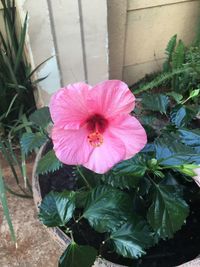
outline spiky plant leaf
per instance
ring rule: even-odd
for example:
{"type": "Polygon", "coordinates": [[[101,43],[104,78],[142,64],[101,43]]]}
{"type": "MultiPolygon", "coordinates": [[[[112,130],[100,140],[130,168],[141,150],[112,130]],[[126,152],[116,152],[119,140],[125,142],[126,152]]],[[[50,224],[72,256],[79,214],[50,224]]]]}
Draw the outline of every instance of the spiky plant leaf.
{"type": "Polygon", "coordinates": [[[60,193],[58,192],[51,192],[47,195],[45,197],[42,201],[42,202],[39,208],[39,215],[38,215],[41,222],[45,225],[49,227],[61,226],[65,226],[68,221],[72,218],[74,210],[75,210],[75,197],[74,199],[75,192],[70,192],[64,191],[60,193]]]}
{"type": "Polygon", "coordinates": [[[152,197],[152,203],[148,211],[147,215],[148,221],[156,233],[163,239],[173,237],[173,234],[181,228],[185,221],[189,213],[189,208],[186,202],[182,198],[179,194],[179,190],[176,189],[176,186],[157,184],[153,184],[152,197]]]}
{"type": "Polygon", "coordinates": [[[131,208],[129,204],[131,200],[127,194],[117,189],[115,189],[109,186],[98,186],[89,193],[87,203],[82,216],[89,221],[90,225],[97,231],[102,233],[103,232],[109,231],[117,227],[125,220],[130,216],[131,208]]]}
{"type": "Polygon", "coordinates": [[[121,255],[128,258],[136,258],[140,257],[145,254],[145,249],[153,245],[154,241],[152,237],[152,234],[149,227],[148,228],[147,222],[136,216],[133,216],[133,220],[130,222],[124,224],[119,228],[116,230],[112,231],[110,238],[114,246],[116,252],[121,255]]]}
{"type": "Polygon", "coordinates": [[[20,141],[23,152],[26,154],[34,150],[35,149],[40,147],[47,141],[47,137],[43,134],[40,132],[33,133],[29,132],[31,133],[24,133],[22,136],[20,141]]]}
{"type": "Polygon", "coordinates": [[[166,114],[169,103],[169,97],[163,94],[155,94],[157,95],[151,94],[144,94],[142,98],[142,104],[144,108],[149,110],[156,111],[161,112],[159,113],[164,113],[166,114]]]}
{"type": "Polygon", "coordinates": [[[37,125],[43,127],[41,128],[45,128],[51,121],[51,118],[49,110],[49,107],[46,106],[37,110],[29,116],[29,120],[37,125]]]}
{"type": "Polygon", "coordinates": [[[37,169],[36,172],[38,174],[47,174],[45,173],[53,172],[59,169],[62,165],[62,164],[58,159],[56,156],[54,151],[52,150],[49,151],[49,152],[42,157],[38,163],[37,169]]]}
{"type": "Polygon", "coordinates": [[[72,242],[66,249],[60,258],[59,261],[58,267],[92,267],[96,258],[97,254],[97,252],[95,248],[89,246],[85,246],[79,245],[74,242],[72,242]]]}

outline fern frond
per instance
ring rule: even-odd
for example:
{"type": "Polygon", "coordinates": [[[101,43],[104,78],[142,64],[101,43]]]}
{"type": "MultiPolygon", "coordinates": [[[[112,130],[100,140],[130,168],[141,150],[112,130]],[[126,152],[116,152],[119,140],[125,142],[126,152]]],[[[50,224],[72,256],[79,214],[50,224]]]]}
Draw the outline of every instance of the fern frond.
{"type": "Polygon", "coordinates": [[[185,60],[185,47],[183,42],[181,41],[183,40],[179,40],[178,44],[175,51],[173,52],[172,57],[172,65],[173,69],[176,69],[181,67],[185,60]]]}
{"type": "Polygon", "coordinates": [[[146,91],[150,89],[152,89],[160,85],[164,82],[173,78],[175,76],[173,75],[181,74],[188,71],[188,70],[192,68],[190,67],[183,66],[183,67],[176,69],[175,69],[171,72],[167,72],[163,73],[158,76],[153,80],[150,82],[146,84],[144,84],[138,89],[133,92],[135,94],[137,94],[146,91]]]}
{"type": "Polygon", "coordinates": [[[167,45],[166,50],[165,48],[165,52],[170,58],[172,56],[172,52],[173,53],[176,46],[177,35],[173,35],[175,36],[172,36],[167,45]]]}
{"type": "Polygon", "coordinates": [[[163,71],[170,71],[171,65],[170,67],[170,63],[172,59],[172,55],[174,51],[176,46],[177,36],[178,35],[173,35],[175,36],[172,36],[168,43],[166,48],[165,51],[166,56],[167,54],[167,58],[166,60],[163,64],[163,71]]]}

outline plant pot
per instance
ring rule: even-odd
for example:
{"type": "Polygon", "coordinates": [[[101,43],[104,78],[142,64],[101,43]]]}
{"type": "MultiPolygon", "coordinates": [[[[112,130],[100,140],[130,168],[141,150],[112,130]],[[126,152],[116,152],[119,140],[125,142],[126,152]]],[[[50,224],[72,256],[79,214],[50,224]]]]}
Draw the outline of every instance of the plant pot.
{"type": "MultiPolygon", "coordinates": [[[[39,182],[39,177],[36,173],[37,166],[40,159],[42,155],[46,145],[44,145],[39,151],[36,157],[34,166],[33,170],[32,181],[33,194],[34,200],[37,210],[39,210],[39,206],[42,200],[41,190],[39,182]]],[[[51,235],[54,240],[58,243],[63,250],[64,251],[69,244],[70,244],[71,240],[59,227],[56,227],[48,228],[44,226],[51,235]]],[[[127,266],[115,264],[102,258],[97,258],[93,266],[94,267],[127,267],[127,266]]],[[[200,257],[197,258],[191,261],[178,266],[176,267],[199,267],[200,265],[200,257]]]]}

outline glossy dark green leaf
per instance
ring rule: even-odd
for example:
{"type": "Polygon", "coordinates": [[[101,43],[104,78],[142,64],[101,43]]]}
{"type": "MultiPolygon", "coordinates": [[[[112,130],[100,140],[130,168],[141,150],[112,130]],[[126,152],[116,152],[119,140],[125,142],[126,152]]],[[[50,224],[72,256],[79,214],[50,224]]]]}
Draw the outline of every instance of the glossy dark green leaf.
{"type": "Polygon", "coordinates": [[[183,127],[185,126],[190,122],[194,115],[193,112],[186,107],[181,105],[177,105],[172,111],[170,115],[170,119],[172,124],[179,128],[179,127],[183,127]]]}
{"type": "Polygon", "coordinates": [[[48,107],[45,107],[41,108],[37,110],[29,116],[29,120],[37,125],[43,127],[41,128],[45,128],[51,121],[51,117],[50,114],[49,109],[48,107]]]}
{"type": "Polygon", "coordinates": [[[101,177],[102,181],[107,184],[112,186],[115,187],[123,189],[125,188],[129,189],[131,188],[135,188],[140,180],[144,175],[147,168],[147,167],[143,158],[141,155],[136,155],[136,156],[128,160],[126,160],[118,164],[109,172],[102,176],[101,177]]]}
{"type": "Polygon", "coordinates": [[[87,202],[88,194],[89,196],[89,191],[77,191],[75,197],[75,203],[77,208],[84,208],[87,202]]]}
{"type": "Polygon", "coordinates": [[[20,141],[23,152],[27,154],[27,153],[32,151],[37,148],[41,147],[45,142],[46,140],[47,142],[47,137],[43,134],[39,132],[34,133],[30,132],[32,133],[24,133],[20,141]]]}
{"type": "Polygon", "coordinates": [[[130,258],[136,258],[140,257],[145,254],[145,249],[153,245],[154,241],[152,235],[152,234],[146,222],[143,220],[139,218],[135,217],[135,218],[131,223],[127,223],[123,224],[120,228],[115,231],[112,232],[110,238],[112,242],[117,253],[125,257],[130,258]]]}
{"type": "Polygon", "coordinates": [[[67,248],[62,255],[59,260],[59,262],[58,267],[92,267],[95,261],[97,255],[97,251],[93,247],[87,246],[82,246],[72,242],[67,248]]]}
{"type": "Polygon", "coordinates": [[[159,111],[161,113],[166,113],[169,104],[169,100],[168,96],[167,96],[163,94],[144,94],[142,100],[142,104],[144,108],[150,110],[155,111],[159,111]]]}
{"type": "Polygon", "coordinates": [[[56,156],[54,151],[52,150],[49,151],[49,152],[42,157],[38,163],[38,165],[36,171],[37,174],[43,174],[56,171],[57,170],[62,166],[62,164],[58,159],[56,156]]]}
{"type": "Polygon", "coordinates": [[[171,166],[187,164],[193,163],[198,164],[200,163],[200,158],[198,153],[191,147],[185,145],[181,143],[181,141],[178,136],[179,135],[172,135],[168,134],[155,140],[154,145],[155,143],[156,155],[156,159],[158,160],[161,165],[171,166]]]}
{"type": "Polygon", "coordinates": [[[135,176],[125,175],[118,175],[112,172],[110,172],[105,175],[104,174],[101,178],[105,185],[106,184],[116,188],[124,189],[128,189],[135,188],[138,184],[141,178],[140,176],[134,177],[135,176]]]}
{"type": "Polygon", "coordinates": [[[86,179],[91,187],[93,188],[99,185],[100,185],[101,179],[101,175],[94,172],[82,166],[78,166],[80,167],[74,169],[74,173],[75,175],[78,179],[77,183],[80,188],[83,187],[85,187],[85,183],[80,173],[81,172],[82,174],[86,179]]]}
{"type": "Polygon", "coordinates": [[[199,153],[200,153],[200,130],[198,129],[191,130],[187,129],[179,129],[178,131],[182,142],[186,144],[187,145],[194,147],[195,150],[199,153]]]}
{"type": "Polygon", "coordinates": [[[42,202],[39,208],[39,215],[38,215],[41,222],[48,227],[63,226],[71,219],[75,208],[75,202],[74,193],[72,192],[70,193],[66,191],[61,192],[63,193],[53,192],[51,192],[47,195],[45,197],[42,201],[42,202]]]}
{"type": "Polygon", "coordinates": [[[179,193],[176,186],[168,185],[154,184],[152,192],[152,203],[148,211],[147,216],[148,221],[154,230],[160,237],[164,239],[173,237],[173,234],[181,228],[185,221],[189,213],[189,208],[185,201],[182,198],[179,193]]]}
{"type": "Polygon", "coordinates": [[[113,173],[117,175],[129,175],[135,177],[140,177],[144,176],[145,172],[147,168],[145,161],[142,156],[139,154],[128,160],[123,161],[115,166],[112,170],[113,173]]]}
{"type": "Polygon", "coordinates": [[[104,232],[109,231],[117,227],[130,216],[131,208],[131,200],[127,194],[117,189],[115,189],[110,186],[99,186],[92,190],[89,195],[85,209],[83,213],[83,217],[87,219],[92,227],[99,232],[104,232]]]}

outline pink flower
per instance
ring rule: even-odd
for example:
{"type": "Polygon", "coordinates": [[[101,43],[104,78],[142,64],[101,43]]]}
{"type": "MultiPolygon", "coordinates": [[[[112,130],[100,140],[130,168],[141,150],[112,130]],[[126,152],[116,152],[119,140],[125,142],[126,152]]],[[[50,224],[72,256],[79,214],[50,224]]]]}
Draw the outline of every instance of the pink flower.
{"type": "Polygon", "coordinates": [[[62,88],[51,97],[50,108],[51,115],[54,125],[52,132],[52,138],[56,155],[61,162],[71,165],[82,165],[91,170],[97,173],[105,173],[117,163],[123,160],[131,158],[145,146],[147,139],[145,131],[137,119],[128,114],[133,110],[135,103],[135,98],[128,88],[126,84],[118,80],[107,80],[92,87],[84,83],[79,83],[71,84],[64,88],[62,88]]]}

